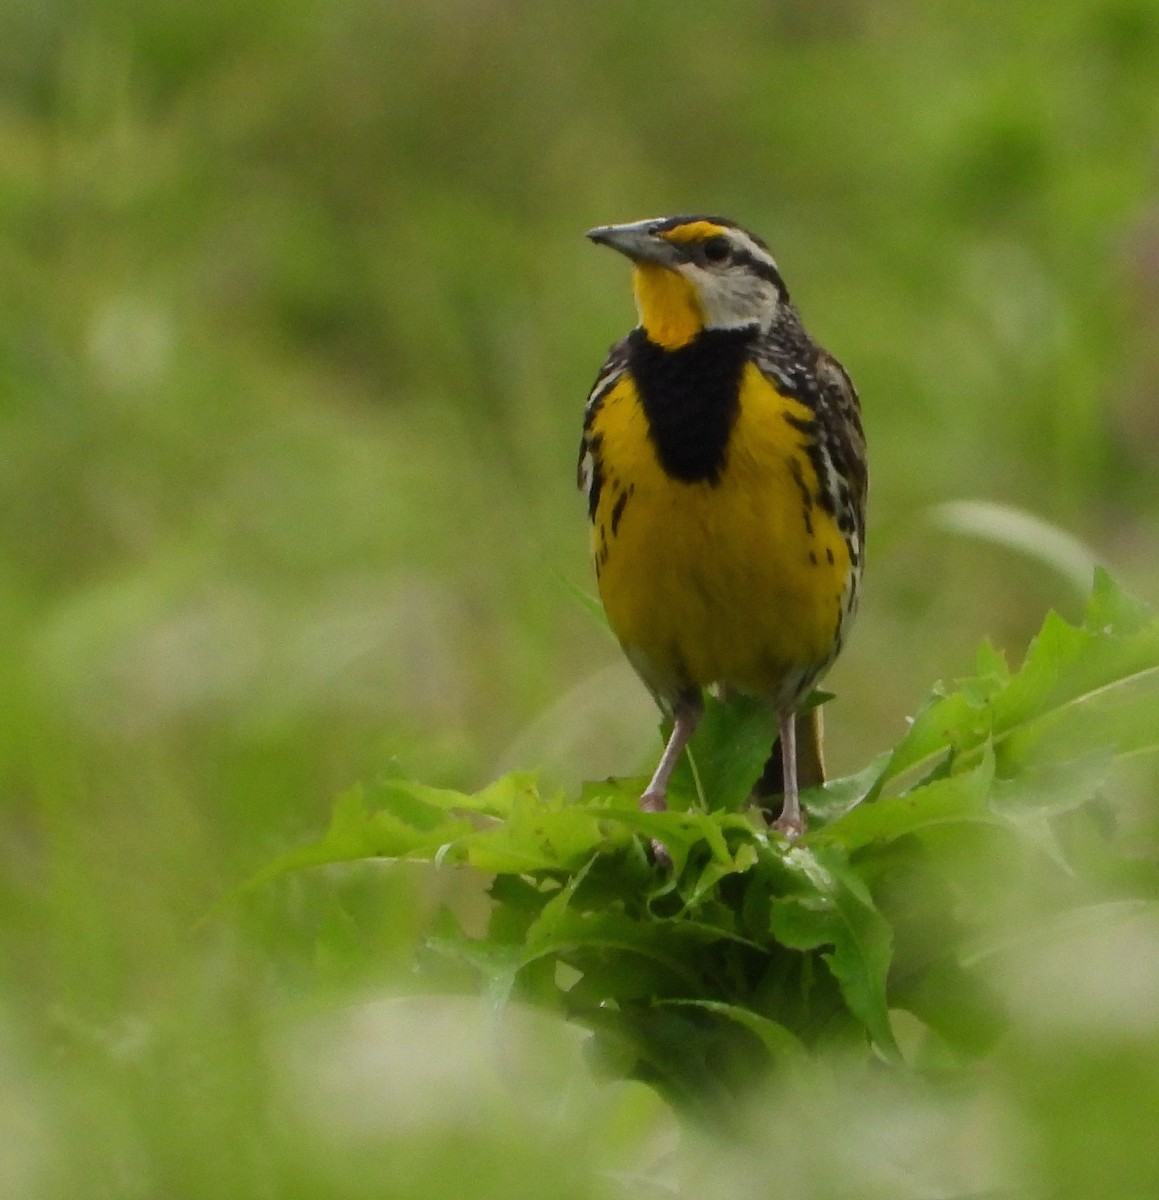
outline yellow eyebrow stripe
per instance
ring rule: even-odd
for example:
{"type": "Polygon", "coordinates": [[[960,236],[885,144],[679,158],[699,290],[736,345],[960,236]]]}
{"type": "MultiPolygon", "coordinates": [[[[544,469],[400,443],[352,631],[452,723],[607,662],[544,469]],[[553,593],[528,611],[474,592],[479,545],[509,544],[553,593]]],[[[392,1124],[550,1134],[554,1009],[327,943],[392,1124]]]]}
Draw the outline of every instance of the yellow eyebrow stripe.
{"type": "Polygon", "coordinates": [[[697,241],[726,232],[725,227],[719,225],[712,222],[702,220],[688,223],[658,234],[670,242],[683,243],[697,241]]]}

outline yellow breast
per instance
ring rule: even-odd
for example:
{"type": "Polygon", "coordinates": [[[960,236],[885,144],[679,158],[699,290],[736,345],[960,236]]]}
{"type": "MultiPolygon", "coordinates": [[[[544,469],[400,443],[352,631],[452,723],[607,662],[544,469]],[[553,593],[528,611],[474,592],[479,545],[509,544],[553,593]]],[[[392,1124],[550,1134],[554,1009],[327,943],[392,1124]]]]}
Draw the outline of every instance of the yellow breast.
{"type": "Polygon", "coordinates": [[[670,697],[683,688],[719,683],[769,697],[778,706],[795,702],[834,655],[852,571],[845,540],[832,517],[815,502],[817,479],[805,447],[806,436],[786,418],[804,422],[813,415],[803,404],[779,394],[753,364],[747,364],[742,373],[739,409],[728,443],[726,465],[716,481],[683,482],[665,474],[649,437],[647,420],[635,386],[627,374],[605,398],[591,428],[598,439],[602,484],[591,533],[601,596],[611,625],[634,666],[655,693],[670,697]]]}

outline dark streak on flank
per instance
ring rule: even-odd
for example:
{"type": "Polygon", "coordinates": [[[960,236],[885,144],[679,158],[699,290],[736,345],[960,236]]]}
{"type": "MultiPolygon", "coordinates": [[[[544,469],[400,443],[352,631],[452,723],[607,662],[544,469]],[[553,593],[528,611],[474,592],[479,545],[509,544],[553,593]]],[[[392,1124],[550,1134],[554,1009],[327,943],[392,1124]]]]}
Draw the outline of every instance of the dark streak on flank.
{"type": "Polygon", "coordinates": [[[822,483],[828,478],[827,461],[827,456],[824,448],[819,441],[813,440],[805,445],[804,449],[813,467],[818,483],[817,501],[822,509],[831,516],[836,515],[837,511],[836,499],[822,483]]]}
{"type": "Polygon", "coordinates": [[[614,538],[617,534],[619,525],[629,497],[629,492],[625,491],[621,491],[618,496],[611,512],[610,525],[611,533],[614,538]]]}
{"type": "Polygon", "coordinates": [[[812,493],[805,481],[799,461],[795,458],[789,458],[789,464],[790,472],[800,492],[802,500],[802,513],[806,531],[810,537],[814,534],[811,516],[814,501],[812,493]]]}
{"type": "MultiPolygon", "coordinates": [[[[822,484],[828,477],[825,450],[818,438],[818,425],[816,419],[802,418],[794,414],[787,412],[782,415],[788,424],[803,435],[806,439],[800,447],[808,457],[818,483],[817,493],[815,499],[822,509],[830,515],[834,515],[836,510],[835,499],[822,484]]],[[[794,469],[794,477],[797,478],[798,472],[794,469]]],[[[798,478],[799,487],[804,483],[798,478]]],[[[848,497],[848,488],[844,492],[848,497]]]]}

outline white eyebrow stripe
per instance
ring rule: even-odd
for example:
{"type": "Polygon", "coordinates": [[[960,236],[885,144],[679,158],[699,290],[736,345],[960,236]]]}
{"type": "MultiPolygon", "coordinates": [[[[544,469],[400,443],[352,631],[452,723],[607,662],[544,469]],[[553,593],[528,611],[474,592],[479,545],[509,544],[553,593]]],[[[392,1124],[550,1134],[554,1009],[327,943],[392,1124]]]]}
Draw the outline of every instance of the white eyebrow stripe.
{"type": "Polygon", "coordinates": [[[777,264],[768,251],[758,244],[753,238],[740,228],[735,228],[731,231],[735,243],[739,244],[744,250],[758,260],[769,264],[777,270],[777,264]]]}

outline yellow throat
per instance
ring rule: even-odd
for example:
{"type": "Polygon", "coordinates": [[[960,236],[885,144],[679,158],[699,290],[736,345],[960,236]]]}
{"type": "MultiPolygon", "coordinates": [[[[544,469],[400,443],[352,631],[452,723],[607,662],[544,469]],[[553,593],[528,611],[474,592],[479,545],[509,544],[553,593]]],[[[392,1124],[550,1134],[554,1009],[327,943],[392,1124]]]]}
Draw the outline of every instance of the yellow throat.
{"type": "Polygon", "coordinates": [[[674,271],[654,263],[640,262],[635,264],[633,274],[633,287],[642,326],[651,341],[668,349],[676,349],[691,342],[704,328],[704,316],[694,288],[685,277],[674,271]]]}

